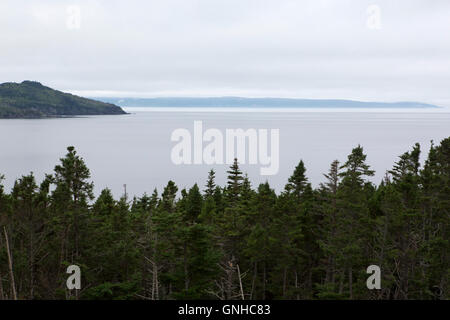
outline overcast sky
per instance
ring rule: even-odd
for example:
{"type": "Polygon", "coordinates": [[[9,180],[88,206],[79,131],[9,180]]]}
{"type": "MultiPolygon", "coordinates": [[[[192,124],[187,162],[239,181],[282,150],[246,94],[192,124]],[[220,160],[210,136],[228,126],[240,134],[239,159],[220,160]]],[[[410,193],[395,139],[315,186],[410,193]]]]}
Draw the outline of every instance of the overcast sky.
{"type": "Polygon", "coordinates": [[[354,99],[374,101],[397,101],[412,100],[450,106],[450,0],[398,0],[394,1],[336,0],[287,1],[277,0],[201,0],[127,1],[0,0],[0,82],[35,80],[54,88],[88,96],[222,96],[328,98],[354,99]]]}

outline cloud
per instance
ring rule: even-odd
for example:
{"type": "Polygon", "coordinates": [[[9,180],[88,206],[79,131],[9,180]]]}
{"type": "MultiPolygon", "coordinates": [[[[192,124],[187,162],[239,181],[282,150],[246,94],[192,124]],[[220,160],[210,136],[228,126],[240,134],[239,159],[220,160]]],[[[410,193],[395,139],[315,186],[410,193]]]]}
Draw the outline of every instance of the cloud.
{"type": "Polygon", "coordinates": [[[433,103],[439,102],[446,103],[450,100],[446,86],[450,81],[450,23],[450,2],[444,0],[430,1],[409,0],[395,1],[382,0],[378,1],[345,0],[341,1],[239,0],[214,1],[200,0],[135,1],[45,1],[3,0],[0,5],[0,28],[5,31],[0,34],[0,82],[33,79],[59,89],[84,94],[103,93],[116,96],[132,94],[142,96],[177,95],[202,96],[221,95],[274,96],[316,98],[344,98],[370,100],[417,100],[433,103]],[[367,29],[368,5],[376,5],[380,8],[381,30],[367,29]],[[80,10],[80,29],[67,28],[68,6],[78,6],[80,10]]]}

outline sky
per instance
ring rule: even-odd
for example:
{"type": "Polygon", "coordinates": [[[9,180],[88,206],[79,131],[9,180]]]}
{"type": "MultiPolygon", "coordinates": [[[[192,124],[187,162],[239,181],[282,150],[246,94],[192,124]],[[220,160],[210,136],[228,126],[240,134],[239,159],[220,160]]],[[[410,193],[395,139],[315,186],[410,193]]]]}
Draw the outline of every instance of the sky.
{"type": "Polygon", "coordinates": [[[418,101],[450,107],[450,0],[381,0],[377,1],[355,0],[313,0],[309,1],[273,0],[168,0],[161,1],[117,0],[0,0],[0,82],[20,82],[24,80],[34,80],[56,89],[85,96],[125,97],[212,96],[278,97],[330,99],[348,99],[370,101],[418,101]]]}

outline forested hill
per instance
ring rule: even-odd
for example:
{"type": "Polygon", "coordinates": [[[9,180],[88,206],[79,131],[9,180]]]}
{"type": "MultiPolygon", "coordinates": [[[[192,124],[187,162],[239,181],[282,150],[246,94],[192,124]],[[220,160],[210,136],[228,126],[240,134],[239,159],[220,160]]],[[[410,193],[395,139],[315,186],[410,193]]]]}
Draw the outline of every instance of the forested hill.
{"type": "Polygon", "coordinates": [[[126,114],[120,107],[115,105],[81,97],[55,90],[45,86],[38,82],[30,81],[24,81],[21,83],[6,83],[0,84],[0,118],[37,118],[67,116],[84,115],[105,115],[126,114]]]}

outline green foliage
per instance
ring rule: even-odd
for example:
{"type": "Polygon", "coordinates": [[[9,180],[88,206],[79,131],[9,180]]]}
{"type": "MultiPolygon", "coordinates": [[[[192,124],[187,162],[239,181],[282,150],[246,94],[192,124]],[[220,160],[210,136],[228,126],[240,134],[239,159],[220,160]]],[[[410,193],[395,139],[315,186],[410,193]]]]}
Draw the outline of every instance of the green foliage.
{"type": "Polygon", "coordinates": [[[8,236],[17,291],[19,299],[151,299],[450,299],[450,137],[436,145],[432,144],[423,166],[420,162],[420,147],[417,143],[411,150],[402,154],[381,183],[377,187],[367,180],[373,175],[361,145],[354,148],[343,165],[333,161],[323,183],[314,190],[308,180],[304,163],[300,161],[289,180],[284,191],[277,195],[267,181],[254,189],[246,175],[241,172],[236,158],[228,171],[227,185],[223,188],[215,184],[215,171],[209,172],[204,192],[196,185],[180,191],[174,181],[169,181],[160,196],[155,189],[151,196],[144,194],[129,201],[126,197],[116,200],[109,189],[104,189],[95,200],[89,169],[74,147],[69,147],[65,156],[49,175],[39,184],[32,173],[17,179],[10,193],[6,192],[0,182],[0,299],[11,299],[12,286],[4,230],[8,236]],[[82,290],[66,290],[66,267],[72,264],[80,266],[82,273],[82,290]],[[373,263],[381,268],[381,290],[368,290],[366,268],[373,263]]]}
{"type": "Polygon", "coordinates": [[[83,295],[83,299],[90,300],[125,300],[136,299],[134,293],[138,292],[138,287],[136,282],[132,282],[116,283],[105,282],[97,286],[87,289],[83,295]]]}
{"type": "Polygon", "coordinates": [[[82,115],[125,114],[121,108],[115,105],[79,97],[74,95],[51,89],[42,85],[38,82],[28,81],[24,81],[21,83],[6,83],[0,84],[0,118],[35,118],[82,115]]]}

